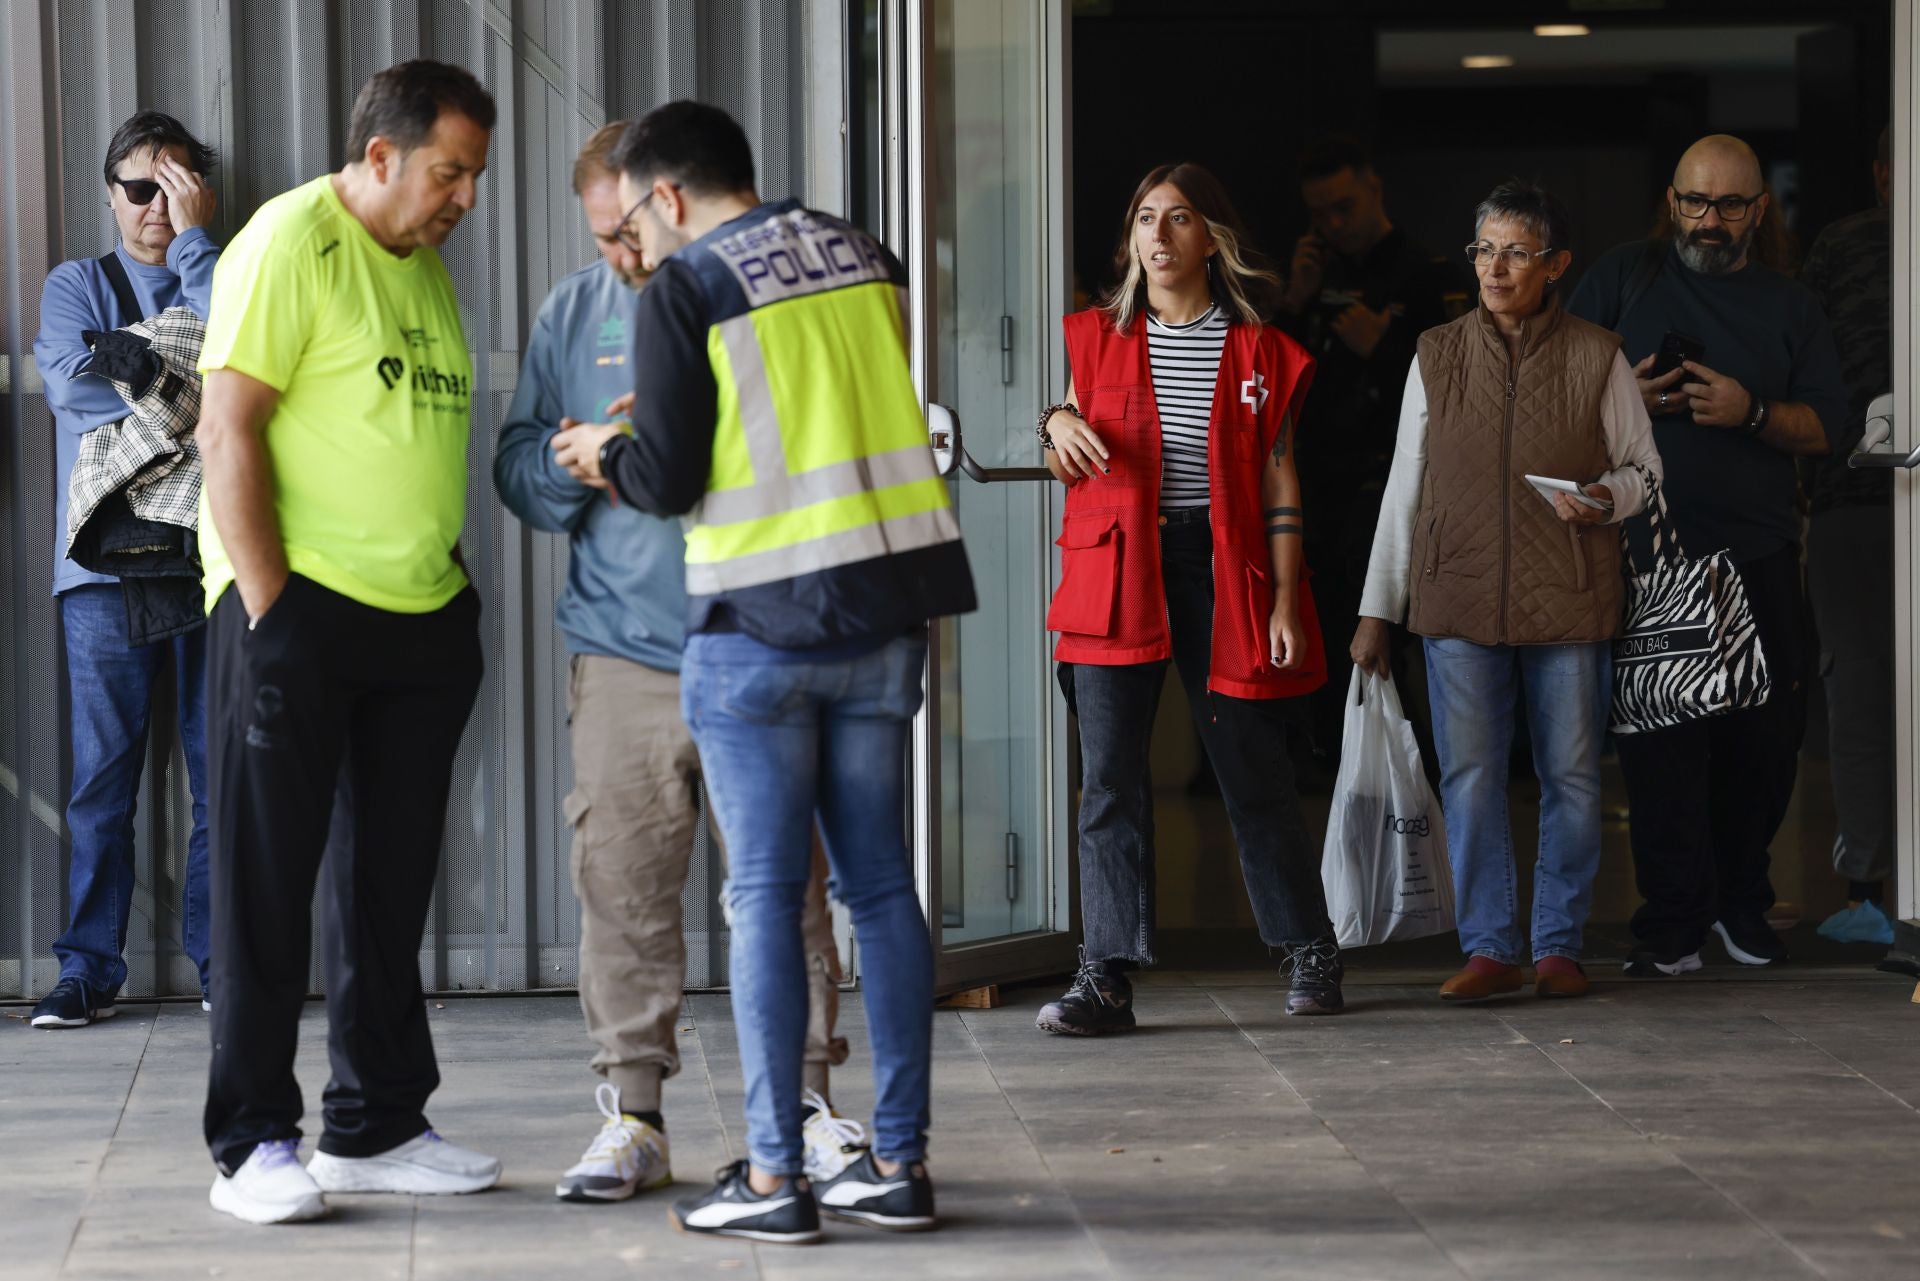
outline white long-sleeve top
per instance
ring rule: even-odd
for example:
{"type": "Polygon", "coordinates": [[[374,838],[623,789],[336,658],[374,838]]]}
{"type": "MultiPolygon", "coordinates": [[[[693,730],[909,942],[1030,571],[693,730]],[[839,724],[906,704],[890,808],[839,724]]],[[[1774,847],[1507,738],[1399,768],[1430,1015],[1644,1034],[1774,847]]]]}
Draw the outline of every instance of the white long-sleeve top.
{"type": "MultiPolygon", "coordinates": [[[[1429,412],[1418,356],[1412,362],[1404,392],[1393,460],[1377,526],[1359,614],[1395,622],[1404,621],[1408,605],[1413,530],[1417,516],[1427,458],[1429,412]]],[[[1600,406],[1610,469],[1596,480],[1610,489],[1614,499],[1613,524],[1642,512],[1646,502],[1645,484],[1632,464],[1640,464],[1663,480],[1663,466],[1652,436],[1651,425],[1630,366],[1623,354],[1616,352],[1600,406]]],[[[1580,477],[1559,477],[1583,484],[1596,483],[1580,477]]]]}

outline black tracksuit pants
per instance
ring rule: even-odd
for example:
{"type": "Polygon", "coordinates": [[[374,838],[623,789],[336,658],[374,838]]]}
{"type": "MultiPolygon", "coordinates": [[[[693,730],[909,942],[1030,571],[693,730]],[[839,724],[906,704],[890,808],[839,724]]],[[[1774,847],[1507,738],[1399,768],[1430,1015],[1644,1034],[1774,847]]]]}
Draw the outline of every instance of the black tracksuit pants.
{"type": "Polygon", "coordinates": [[[299,1137],[304,1102],[293,1069],[300,1014],[308,984],[311,903],[320,880],[331,1070],[319,1149],[341,1156],[370,1156],[406,1142],[428,1128],[422,1108],[439,1080],[419,979],[418,954],[437,871],[454,756],[480,684],[479,599],[471,587],[435,613],[409,615],[375,609],[297,575],[251,632],[237,589],[226,590],[209,619],[208,664],[213,1043],[204,1132],[217,1166],[231,1174],[261,1141],[299,1137]]]}

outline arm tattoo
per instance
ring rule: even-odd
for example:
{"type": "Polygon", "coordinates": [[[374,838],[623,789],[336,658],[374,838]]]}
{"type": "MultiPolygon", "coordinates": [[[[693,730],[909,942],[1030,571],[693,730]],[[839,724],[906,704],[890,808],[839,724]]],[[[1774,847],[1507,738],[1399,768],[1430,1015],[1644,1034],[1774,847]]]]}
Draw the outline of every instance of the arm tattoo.
{"type": "Polygon", "coordinates": [[[1273,461],[1277,465],[1286,458],[1290,445],[1290,440],[1295,428],[1293,413],[1290,409],[1283,417],[1271,454],[1273,461]]]}
{"type": "Polygon", "coordinates": [[[1266,532],[1268,536],[1292,535],[1304,537],[1304,527],[1298,524],[1283,524],[1267,525],[1266,532]]]}
{"type": "Polygon", "coordinates": [[[1263,512],[1263,518],[1271,520],[1277,517],[1288,516],[1300,517],[1304,515],[1303,509],[1296,507],[1283,507],[1266,508],[1263,512]]]}

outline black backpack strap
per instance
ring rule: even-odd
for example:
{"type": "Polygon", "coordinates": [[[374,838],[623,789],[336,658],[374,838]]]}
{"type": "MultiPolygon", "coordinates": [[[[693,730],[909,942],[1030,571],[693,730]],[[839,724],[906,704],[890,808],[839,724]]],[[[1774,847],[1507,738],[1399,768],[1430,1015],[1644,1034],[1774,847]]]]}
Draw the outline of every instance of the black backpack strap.
{"type": "Polygon", "coordinates": [[[1667,256],[1667,243],[1661,239],[1650,239],[1645,241],[1632,269],[1625,282],[1619,300],[1619,307],[1609,327],[1617,332],[1633,308],[1662,274],[1667,256]]]}
{"type": "Polygon", "coordinates": [[[114,329],[144,319],[143,314],[129,277],[116,252],[103,255],[98,260],[120,306],[122,317],[118,324],[107,326],[114,329]]]}

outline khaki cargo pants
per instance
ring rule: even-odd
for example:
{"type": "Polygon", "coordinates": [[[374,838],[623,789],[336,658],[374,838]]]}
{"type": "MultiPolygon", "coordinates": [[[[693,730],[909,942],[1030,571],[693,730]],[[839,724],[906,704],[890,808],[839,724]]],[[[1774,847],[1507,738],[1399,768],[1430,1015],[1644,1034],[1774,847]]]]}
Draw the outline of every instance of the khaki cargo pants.
{"type": "MultiPolygon", "coordinates": [[[[682,718],[678,676],[621,659],[575,654],[571,660],[568,700],[575,787],[563,804],[573,834],[570,867],[580,910],[579,990],[587,1027],[597,1047],[590,1066],[621,1091],[621,1108],[629,1112],[658,1111],[663,1080],[680,1070],[675,1035],[685,977],[682,898],[699,818],[700,761],[682,718]]],[[[809,1013],[804,1082],[826,1096],[829,1068],[846,1061],[847,1043],[833,1035],[841,977],[826,899],[824,854],[817,841],[802,923],[809,968],[809,1013]]]]}

